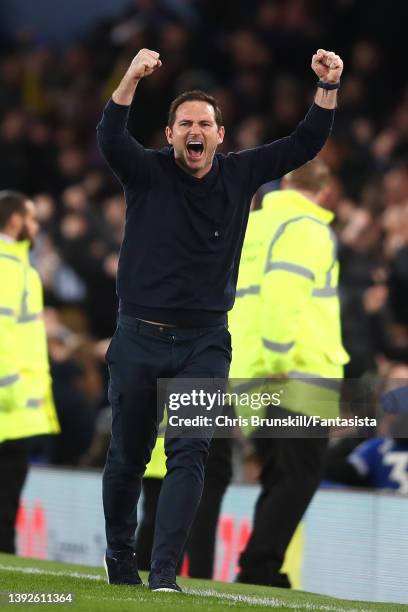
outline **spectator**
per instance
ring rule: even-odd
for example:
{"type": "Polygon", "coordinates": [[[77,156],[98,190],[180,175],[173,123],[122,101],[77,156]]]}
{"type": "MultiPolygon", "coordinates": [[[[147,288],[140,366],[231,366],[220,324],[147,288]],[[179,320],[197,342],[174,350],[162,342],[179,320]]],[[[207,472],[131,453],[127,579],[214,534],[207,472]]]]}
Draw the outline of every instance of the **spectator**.
{"type": "Polygon", "coordinates": [[[408,420],[406,414],[397,416],[392,423],[387,434],[382,436],[376,436],[360,443],[349,454],[343,455],[332,451],[329,455],[326,466],[326,478],[349,486],[366,487],[384,490],[391,490],[406,495],[408,494],[408,420]]]}

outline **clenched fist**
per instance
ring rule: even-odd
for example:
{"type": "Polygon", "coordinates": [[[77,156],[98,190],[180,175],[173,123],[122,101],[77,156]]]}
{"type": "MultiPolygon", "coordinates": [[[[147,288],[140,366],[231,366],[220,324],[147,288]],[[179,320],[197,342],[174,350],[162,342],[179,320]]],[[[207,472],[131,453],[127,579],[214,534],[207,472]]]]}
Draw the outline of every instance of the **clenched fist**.
{"type": "Polygon", "coordinates": [[[150,75],[163,65],[159,57],[159,53],[148,49],[141,49],[134,58],[131,63],[127,72],[127,76],[132,79],[137,80],[150,75]]]}
{"type": "Polygon", "coordinates": [[[343,62],[339,56],[333,52],[322,49],[318,49],[316,53],[313,56],[311,66],[313,70],[320,80],[329,83],[335,83],[339,81],[343,70],[343,62]]]}

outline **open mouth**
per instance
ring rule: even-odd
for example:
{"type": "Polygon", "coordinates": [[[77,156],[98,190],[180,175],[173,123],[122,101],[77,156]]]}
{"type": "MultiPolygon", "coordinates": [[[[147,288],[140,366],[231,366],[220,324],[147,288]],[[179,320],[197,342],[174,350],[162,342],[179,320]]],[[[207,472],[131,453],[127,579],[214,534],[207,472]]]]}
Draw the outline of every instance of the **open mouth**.
{"type": "Polygon", "coordinates": [[[204,150],[204,146],[202,142],[196,141],[191,141],[187,143],[187,147],[188,157],[193,160],[198,160],[202,157],[204,150]]]}

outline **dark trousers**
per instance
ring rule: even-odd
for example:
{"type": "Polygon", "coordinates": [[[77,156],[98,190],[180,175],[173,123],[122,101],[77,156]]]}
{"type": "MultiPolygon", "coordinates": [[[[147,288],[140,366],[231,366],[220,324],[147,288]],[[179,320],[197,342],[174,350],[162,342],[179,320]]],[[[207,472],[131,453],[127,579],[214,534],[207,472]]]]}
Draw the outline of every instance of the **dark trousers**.
{"type": "MultiPolygon", "coordinates": [[[[107,353],[110,376],[109,397],[112,407],[112,435],[103,477],[103,499],[108,550],[134,550],[137,521],[137,505],[141,490],[141,480],[156,440],[161,415],[157,403],[157,378],[173,379],[206,378],[227,379],[231,357],[230,334],[224,325],[198,329],[160,327],[140,321],[132,317],[119,315],[118,325],[107,353]]],[[[152,568],[160,561],[176,566],[184,546],[202,494],[204,471],[211,437],[174,437],[166,435],[165,445],[167,473],[163,481],[158,504],[152,552],[152,568]]]]}
{"type": "Polygon", "coordinates": [[[262,465],[261,474],[261,492],[256,504],[252,534],[239,560],[240,570],[238,581],[285,587],[290,586],[287,577],[280,573],[286,550],[297,526],[308,506],[321,480],[327,445],[327,438],[255,438],[254,442],[262,465]]]}
{"type": "MultiPolygon", "coordinates": [[[[217,525],[222,501],[226,489],[230,482],[232,474],[231,454],[232,442],[230,438],[213,438],[210,447],[208,460],[205,469],[204,487],[199,507],[194,520],[186,547],[189,561],[189,573],[191,577],[212,579],[213,573],[217,525]]],[[[144,478],[143,483],[143,517],[137,533],[136,542],[136,549],[139,568],[143,570],[149,570],[156,513],[161,488],[162,480],[157,478],[144,478]]]]}
{"type": "Polygon", "coordinates": [[[232,477],[232,438],[214,438],[211,443],[209,459],[206,467],[204,488],[201,500],[192,528],[186,549],[189,561],[189,577],[208,579],[213,579],[217,526],[223,498],[232,477]]]}
{"type": "Polygon", "coordinates": [[[136,534],[136,544],[135,549],[137,554],[138,568],[144,571],[150,571],[150,564],[157,510],[158,502],[161,490],[162,478],[153,478],[149,477],[143,479],[142,485],[143,489],[143,513],[141,521],[136,534]]]}
{"type": "Polygon", "coordinates": [[[17,513],[19,505],[20,497],[28,470],[29,452],[28,441],[24,439],[6,441],[0,444],[0,552],[15,553],[15,525],[17,513]]]}

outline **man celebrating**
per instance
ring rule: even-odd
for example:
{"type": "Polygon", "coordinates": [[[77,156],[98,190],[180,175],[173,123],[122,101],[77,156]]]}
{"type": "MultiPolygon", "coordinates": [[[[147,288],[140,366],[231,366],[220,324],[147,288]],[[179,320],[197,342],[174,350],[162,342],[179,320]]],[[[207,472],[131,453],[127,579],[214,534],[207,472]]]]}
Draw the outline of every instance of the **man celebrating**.
{"type": "MultiPolygon", "coordinates": [[[[170,108],[166,137],[170,147],[158,151],[146,149],[131,136],[126,128],[129,108],[140,80],[162,67],[158,52],[143,49],[137,54],[105,109],[98,130],[99,145],[106,160],[122,184],[127,204],[125,235],[121,250],[117,286],[120,301],[118,325],[107,354],[110,373],[109,395],[112,408],[112,436],[103,478],[103,495],[107,541],[105,561],[109,583],[141,584],[134,549],[137,509],[142,477],[157,435],[157,378],[228,378],[231,355],[230,335],[227,328],[227,313],[233,306],[240,256],[252,197],[261,184],[279,177],[315,157],[330,134],[343,63],[337,54],[319,49],[312,59],[312,67],[319,79],[315,102],[304,119],[289,137],[253,149],[227,155],[215,154],[224,137],[221,112],[214,98],[201,91],[186,92],[174,100],[170,108]]],[[[166,437],[167,474],[163,482],[158,506],[149,580],[150,590],[179,591],[175,569],[197,509],[202,491],[204,470],[210,439],[201,436],[193,439],[166,437]]]]}

